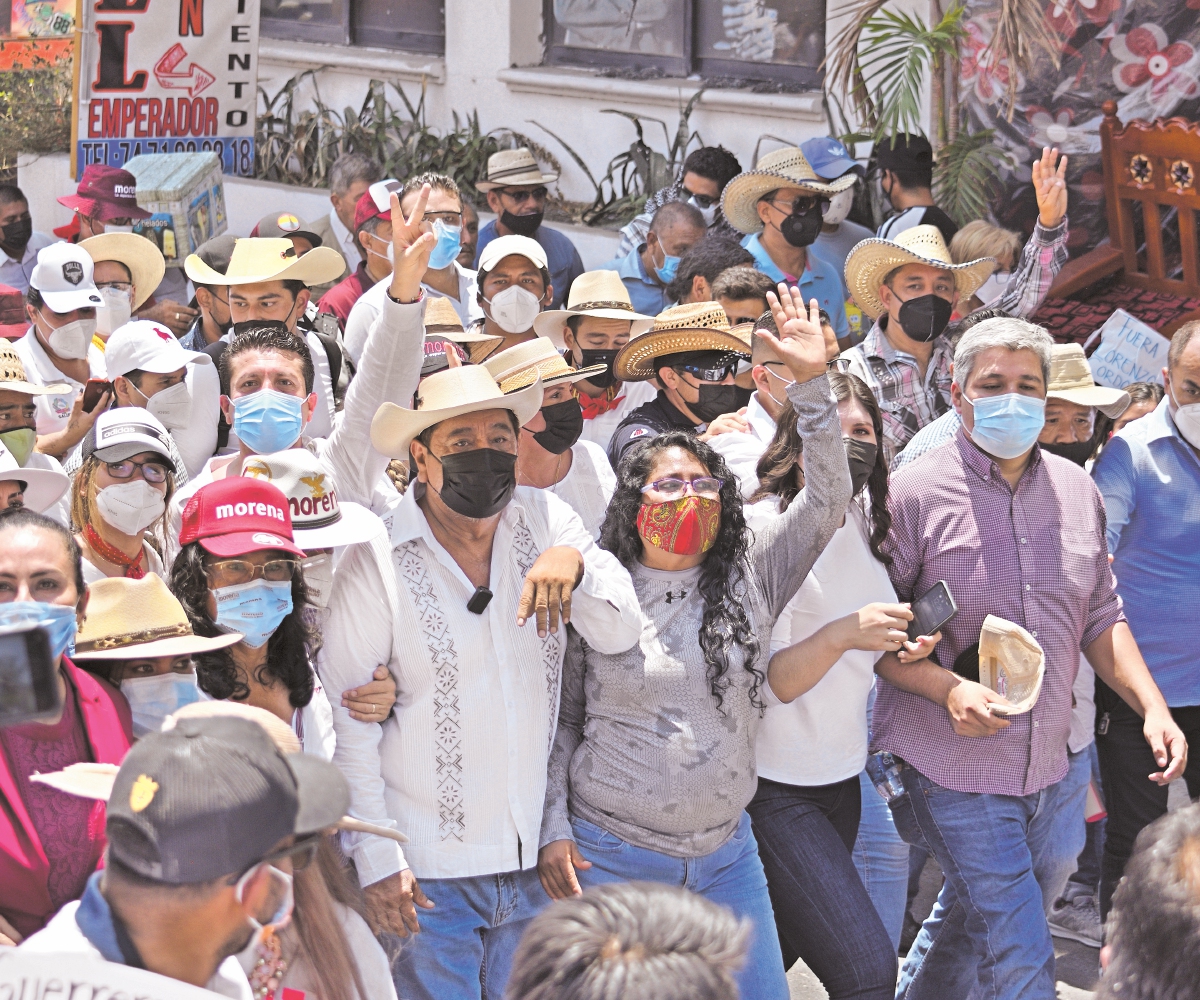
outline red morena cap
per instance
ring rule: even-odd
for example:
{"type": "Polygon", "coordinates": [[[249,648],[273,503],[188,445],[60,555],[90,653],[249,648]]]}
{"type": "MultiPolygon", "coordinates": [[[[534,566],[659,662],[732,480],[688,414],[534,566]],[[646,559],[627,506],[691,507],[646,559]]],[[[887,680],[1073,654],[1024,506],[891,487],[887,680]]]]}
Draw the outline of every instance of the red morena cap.
{"type": "Polygon", "coordinates": [[[93,164],[86,167],[75,194],[62,196],[57,199],[59,203],[92,218],[104,221],[120,218],[141,219],[149,218],[152,213],[140,207],[136,200],[136,178],[129,171],[103,165],[93,164]]]}
{"type": "Polygon", "coordinates": [[[217,556],[234,557],[257,551],[279,549],[303,558],[306,554],[294,541],[288,500],[278,488],[260,479],[244,477],[228,477],[201,487],[187,502],[182,514],[181,547],[198,540],[205,550],[217,556]]]}

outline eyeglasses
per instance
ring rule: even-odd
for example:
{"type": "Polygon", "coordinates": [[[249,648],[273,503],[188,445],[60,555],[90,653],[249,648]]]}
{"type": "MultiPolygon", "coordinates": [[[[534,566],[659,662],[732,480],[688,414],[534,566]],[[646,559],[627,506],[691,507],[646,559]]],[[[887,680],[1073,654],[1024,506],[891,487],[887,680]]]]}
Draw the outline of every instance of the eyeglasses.
{"type": "Polygon", "coordinates": [[[425,221],[433,222],[438,221],[451,228],[461,228],[463,221],[461,212],[444,211],[446,212],[426,212],[423,217],[425,221]]]}
{"type": "Polygon", "coordinates": [[[708,208],[715,204],[720,200],[720,196],[714,197],[693,192],[684,186],[681,191],[690,199],[694,200],[696,204],[699,208],[708,208]]]}
{"type": "Polygon", "coordinates": [[[509,198],[518,203],[522,203],[529,200],[538,201],[544,201],[548,195],[548,189],[544,186],[539,186],[532,189],[502,189],[498,193],[505,197],[509,198]]]}
{"type": "Polygon", "coordinates": [[[674,370],[688,373],[703,381],[710,382],[721,382],[727,377],[737,375],[739,368],[738,362],[732,362],[716,368],[707,368],[697,365],[685,365],[673,366],[674,370]]]}
{"type": "Polygon", "coordinates": [[[791,215],[799,215],[806,214],[819,205],[824,209],[829,203],[828,199],[819,198],[811,196],[797,196],[792,202],[781,205],[774,197],[768,202],[776,209],[791,215]]]}
{"type": "Polygon", "coordinates": [[[131,460],[105,463],[109,475],[116,479],[127,480],[133,477],[136,470],[141,470],[142,478],[149,483],[162,483],[166,480],[168,473],[167,467],[157,462],[135,462],[131,460]]]}
{"type": "Polygon", "coordinates": [[[689,489],[697,496],[712,498],[718,498],[725,481],[721,478],[704,476],[689,481],[676,478],[666,478],[648,483],[643,487],[643,492],[655,492],[667,499],[674,499],[684,496],[689,489]]]}
{"type": "Polygon", "coordinates": [[[240,585],[251,582],[260,577],[269,582],[280,582],[293,580],[301,564],[299,559],[272,559],[260,565],[246,560],[235,559],[215,561],[208,564],[206,569],[210,582],[219,587],[240,585]]]}
{"type": "Polygon", "coordinates": [[[95,284],[98,289],[113,289],[128,294],[132,292],[133,286],[131,282],[123,281],[108,281],[106,282],[96,281],[95,284]]]}
{"type": "Polygon", "coordinates": [[[299,871],[308,866],[314,858],[320,842],[322,834],[318,833],[300,839],[290,845],[271,852],[264,857],[254,862],[241,872],[231,875],[226,881],[230,884],[236,884],[245,881],[248,875],[264,865],[269,865],[285,858],[292,858],[292,868],[299,871]]]}
{"type": "Polygon", "coordinates": [[[850,359],[839,356],[828,361],[826,365],[827,371],[834,371],[844,373],[848,372],[850,368],[850,359]]]}

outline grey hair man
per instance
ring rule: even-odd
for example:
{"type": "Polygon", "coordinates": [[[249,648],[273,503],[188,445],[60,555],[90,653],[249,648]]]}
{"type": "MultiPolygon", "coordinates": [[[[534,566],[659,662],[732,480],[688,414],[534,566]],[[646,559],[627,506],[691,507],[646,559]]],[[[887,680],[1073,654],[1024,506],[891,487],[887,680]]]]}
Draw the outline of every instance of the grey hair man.
{"type": "MultiPolygon", "coordinates": [[[[322,245],[336,249],[342,254],[348,270],[352,272],[357,268],[361,258],[356,238],[354,222],[357,202],[370,185],[382,179],[383,175],[380,165],[363,153],[344,153],[336,159],[330,170],[330,199],[332,211],[313,222],[312,231],[322,239],[322,245]]],[[[319,297],[327,289],[323,289],[315,298],[319,297]]]]}
{"type": "Polygon", "coordinates": [[[558,901],[533,920],[517,952],[506,996],[512,1000],[599,1000],[619,995],[627,1000],[736,1000],[738,993],[734,974],[744,961],[749,923],[739,923],[729,910],[680,888],[645,881],[598,886],[579,896],[558,901]]]}

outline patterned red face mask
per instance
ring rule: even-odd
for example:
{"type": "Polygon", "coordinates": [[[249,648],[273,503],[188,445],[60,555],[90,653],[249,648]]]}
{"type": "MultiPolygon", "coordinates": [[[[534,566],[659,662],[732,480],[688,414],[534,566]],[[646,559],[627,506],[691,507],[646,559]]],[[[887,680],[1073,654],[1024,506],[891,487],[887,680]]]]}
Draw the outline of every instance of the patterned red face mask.
{"type": "Polygon", "coordinates": [[[708,551],[715,543],[720,526],[721,504],[719,500],[691,495],[654,504],[641,504],[637,519],[637,525],[643,542],[674,554],[691,555],[708,551]]]}

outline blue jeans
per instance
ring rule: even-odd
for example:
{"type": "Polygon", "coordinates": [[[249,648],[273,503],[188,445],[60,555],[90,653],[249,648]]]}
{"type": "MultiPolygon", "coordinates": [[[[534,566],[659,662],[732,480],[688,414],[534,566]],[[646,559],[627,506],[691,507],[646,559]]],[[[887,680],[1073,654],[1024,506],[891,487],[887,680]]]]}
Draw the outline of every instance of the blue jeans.
{"type": "Polygon", "coordinates": [[[861,792],[861,815],[857,838],[852,855],[855,867],[891,941],[893,953],[898,950],[907,906],[907,886],[910,849],[898,833],[890,810],[864,770],[859,776],[861,792]]]}
{"type": "Polygon", "coordinates": [[[401,940],[399,956],[393,961],[392,974],[399,1000],[502,1000],[519,939],[534,916],[550,902],[534,869],[474,877],[419,880],[423,890],[436,905],[431,910],[417,909],[421,932],[401,940]]]}
{"type": "Polygon", "coordinates": [[[734,836],[711,854],[697,858],[679,858],[632,845],[599,827],[577,817],[570,818],[577,847],[593,867],[576,873],[582,888],[619,881],[650,881],[683,887],[731,910],[738,918],[749,918],[752,926],[746,961],[738,976],[739,995],[746,1000],[789,1000],[789,991],[766,880],[748,815],[744,811],[734,836]]]}
{"type": "Polygon", "coordinates": [[[1068,752],[1068,771],[1057,787],[1055,814],[1051,819],[1053,827],[1047,838],[1047,847],[1040,866],[1043,874],[1038,876],[1043,892],[1045,909],[1048,914],[1053,904],[1062,894],[1070,877],[1078,866],[1078,859],[1087,841],[1087,824],[1085,819],[1086,799],[1092,772],[1092,745],[1077,753],[1068,752]]]}
{"type": "Polygon", "coordinates": [[[902,773],[907,793],[890,804],[899,834],[910,844],[926,843],[947,877],[931,915],[926,919],[904,963],[897,991],[897,1000],[940,1000],[947,997],[987,1000],[1055,1000],[1054,951],[1046,920],[1043,890],[1059,879],[1062,868],[1050,838],[1060,835],[1062,825],[1061,782],[1027,796],[962,793],[938,785],[907,764],[902,773]]]}

